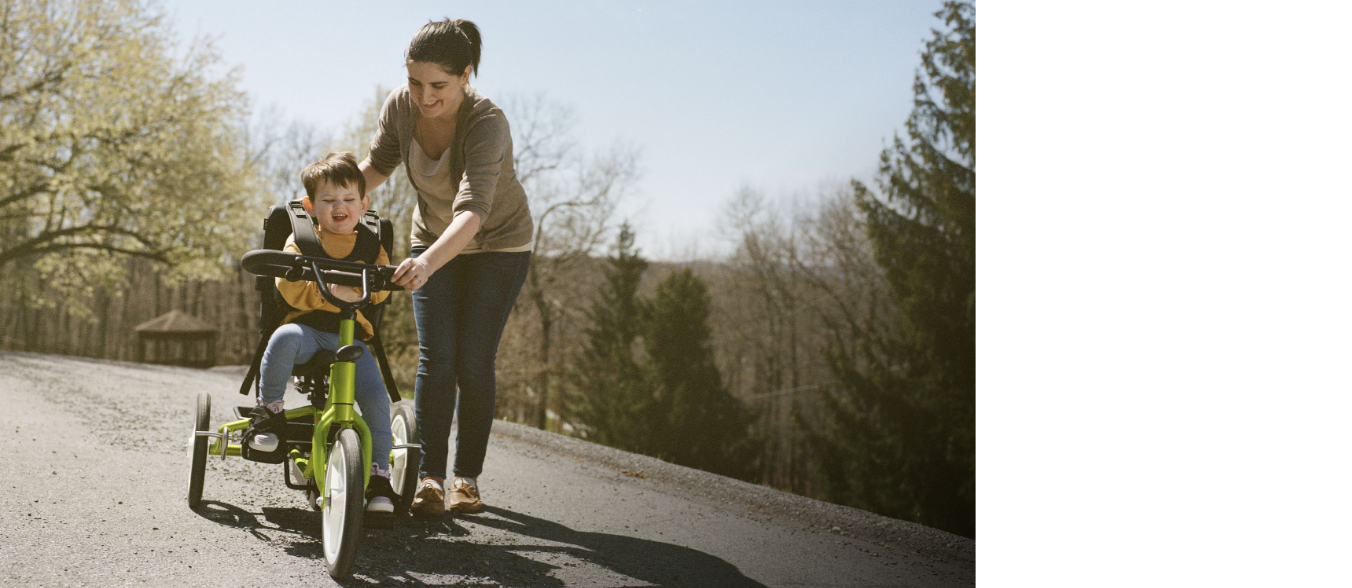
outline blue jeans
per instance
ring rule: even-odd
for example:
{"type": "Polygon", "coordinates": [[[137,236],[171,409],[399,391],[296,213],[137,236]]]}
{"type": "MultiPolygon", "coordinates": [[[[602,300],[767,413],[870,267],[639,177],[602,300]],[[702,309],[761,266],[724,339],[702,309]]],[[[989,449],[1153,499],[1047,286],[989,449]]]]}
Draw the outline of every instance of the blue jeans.
{"type": "MultiPolygon", "coordinates": [[[[451,425],[458,412],[455,462],[452,469],[455,476],[475,478],[481,474],[494,415],[496,390],[495,369],[496,354],[506,321],[528,273],[531,253],[527,252],[485,252],[458,256],[431,275],[425,285],[412,293],[415,319],[419,337],[420,357],[415,386],[415,408],[423,455],[419,477],[445,478],[451,425]]],[[[425,252],[426,247],[414,247],[411,253],[415,258],[425,252]]]]}
{"type": "MultiPolygon", "coordinates": [[[[282,400],[294,366],[309,361],[320,348],[336,351],[340,347],[338,334],[322,332],[306,325],[289,323],[279,327],[271,336],[260,366],[260,395],[263,403],[282,400]]],[[[361,414],[372,435],[372,464],[382,470],[389,470],[389,458],[393,443],[391,428],[390,400],[377,364],[369,349],[360,341],[356,341],[365,351],[355,363],[355,399],[361,414]]]]}

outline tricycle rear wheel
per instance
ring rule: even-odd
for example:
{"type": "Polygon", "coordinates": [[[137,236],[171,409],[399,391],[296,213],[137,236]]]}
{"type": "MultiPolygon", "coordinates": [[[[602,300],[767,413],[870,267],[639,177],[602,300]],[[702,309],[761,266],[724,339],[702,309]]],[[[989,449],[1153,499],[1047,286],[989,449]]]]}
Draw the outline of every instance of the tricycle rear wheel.
{"type": "Polygon", "coordinates": [[[203,391],[198,394],[196,405],[195,424],[191,445],[192,451],[192,460],[188,498],[189,508],[196,508],[200,505],[203,488],[208,446],[208,438],[196,433],[209,431],[211,398],[209,394],[203,391]]]}
{"type": "MultiPolygon", "coordinates": [[[[397,496],[395,504],[395,515],[407,514],[419,481],[418,476],[420,461],[420,451],[416,449],[395,449],[392,453],[390,464],[390,472],[391,484],[397,496]]],[[[391,413],[393,440],[395,446],[419,442],[419,436],[414,408],[411,402],[405,400],[395,404],[391,413]]]]}

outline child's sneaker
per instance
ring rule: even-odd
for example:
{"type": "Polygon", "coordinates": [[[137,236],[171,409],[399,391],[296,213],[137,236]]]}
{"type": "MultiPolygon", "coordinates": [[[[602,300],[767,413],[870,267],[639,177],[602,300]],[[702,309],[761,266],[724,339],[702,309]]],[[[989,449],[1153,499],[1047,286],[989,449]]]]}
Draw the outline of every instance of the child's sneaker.
{"type": "Polygon", "coordinates": [[[448,510],[463,513],[477,513],[482,509],[482,503],[476,481],[470,478],[457,477],[453,481],[448,510]]]}
{"type": "Polygon", "coordinates": [[[285,412],[279,402],[275,407],[271,405],[255,407],[251,413],[251,422],[244,435],[248,440],[250,448],[257,452],[270,453],[276,451],[280,443],[279,435],[285,426],[286,422],[285,412]]]}
{"type": "Polygon", "coordinates": [[[376,475],[370,477],[365,497],[367,501],[366,508],[366,513],[382,513],[386,514],[393,513],[394,509],[393,501],[395,494],[388,477],[376,475]]]}
{"type": "Polygon", "coordinates": [[[424,517],[435,517],[442,516],[445,511],[444,479],[427,477],[421,481],[412,502],[411,511],[415,516],[424,517]]]}

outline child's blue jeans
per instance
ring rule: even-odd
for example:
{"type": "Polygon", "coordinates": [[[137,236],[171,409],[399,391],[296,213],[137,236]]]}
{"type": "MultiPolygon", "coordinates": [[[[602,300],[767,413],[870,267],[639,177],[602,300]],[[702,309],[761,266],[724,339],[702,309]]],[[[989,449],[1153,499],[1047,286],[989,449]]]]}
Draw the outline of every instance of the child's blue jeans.
{"type": "MultiPolygon", "coordinates": [[[[294,366],[308,361],[321,348],[336,351],[339,347],[339,338],[337,334],[320,331],[305,325],[289,323],[278,328],[271,337],[261,362],[260,371],[261,375],[260,394],[263,404],[282,400],[294,366]]],[[[382,470],[389,470],[389,458],[393,443],[390,418],[390,401],[377,364],[369,349],[360,341],[356,341],[365,351],[355,363],[355,399],[360,412],[372,435],[372,464],[382,470]]]]}

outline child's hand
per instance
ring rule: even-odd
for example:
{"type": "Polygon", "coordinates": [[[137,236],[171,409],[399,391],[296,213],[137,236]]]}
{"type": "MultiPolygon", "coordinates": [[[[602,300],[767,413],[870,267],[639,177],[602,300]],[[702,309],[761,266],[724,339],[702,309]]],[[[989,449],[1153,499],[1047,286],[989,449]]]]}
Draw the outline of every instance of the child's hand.
{"type": "Polygon", "coordinates": [[[346,286],[335,284],[331,284],[329,287],[330,292],[342,300],[349,302],[354,302],[359,301],[362,297],[362,292],[361,288],[346,286]]]}

